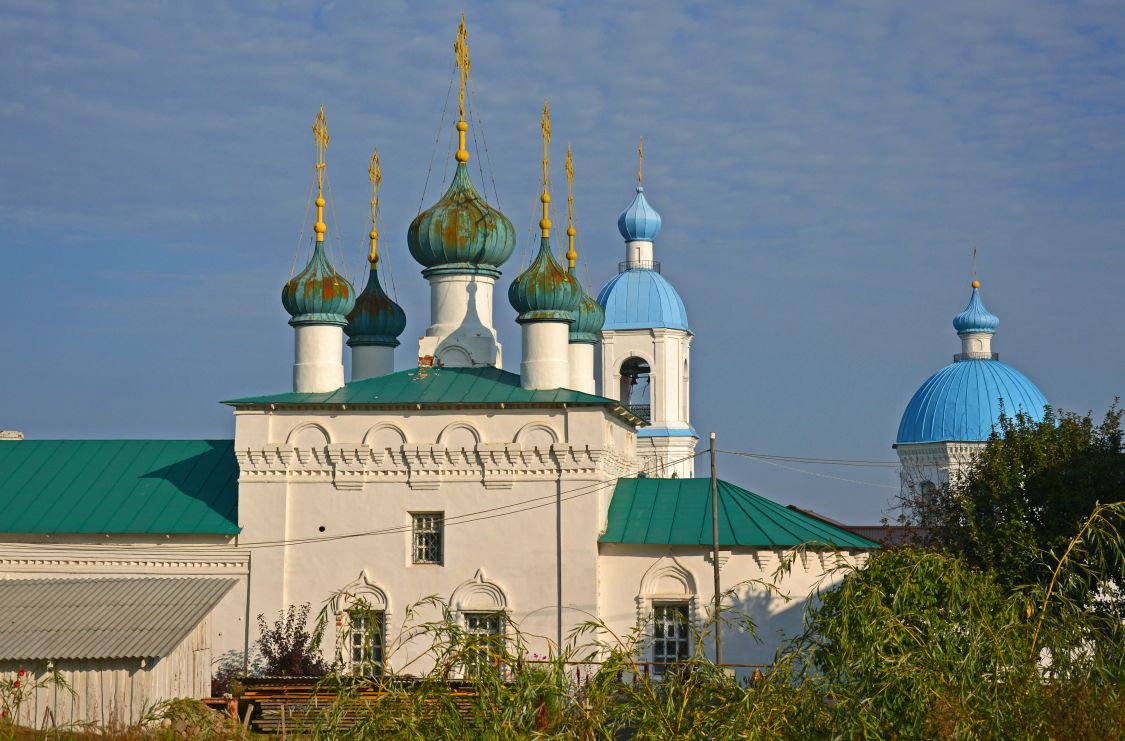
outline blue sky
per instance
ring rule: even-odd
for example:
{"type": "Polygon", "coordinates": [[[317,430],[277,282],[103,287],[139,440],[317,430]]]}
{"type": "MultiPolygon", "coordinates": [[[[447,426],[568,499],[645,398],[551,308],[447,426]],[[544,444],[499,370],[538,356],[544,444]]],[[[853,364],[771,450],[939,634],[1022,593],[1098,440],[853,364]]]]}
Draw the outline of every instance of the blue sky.
{"type": "MultiPolygon", "coordinates": [[[[645,191],[665,219],[656,254],[686,302],[693,327],[693,417],[700,432],[717,431],[722,448],[789,455],[890,460],[898,419],[912,392],[959,349],[949,320],[966,304],[973,242],[987,306],[1003,320],[993,347],[1067,410],[1103,410],[1125,387],[1125,249],[1125,6],[1119,2],[687,3],[658,0],[640,3],[466,3],[473,63],[470,101],[489,152],[480,162],[522,239],[500,282],[502,290],[534,247],[541,101],[551,96],[557,195],[566,142],[574,147],[580,249],[593,290],[612,275],[624,251],[614,221],[633,193],[637,136],[646,136],[645,191]]],[[[7,275],[0,361],[0,425],[38,437],[228,437],[232,413],[217,400],[284,389],[290,384],[292,339],[278,295],[292,268],[312,171],[312,115],[324,104],[332,136],[327,160],[336,218],[328,224],[352,276],[361,268],[367,224],[367,159],[378,145],[384,169],[382,245],[409,321],[397,362],[406,367],[428,320],[428,292],[405,248],[405,229],[420,207],[438,198],[447,168],[454,98],[434,146],[453,71],[452,42],[461,5],[442,3],[56,3],[7,1],[0,12],[0,125],[6,150],[0,176],[0,235],[7,275]]],[[[804,467],[818,476],[723,456],[720,473],[747,488],[851,522],[876,520],[885,510],[897,479],[892,469],[804,467]]],[[[509,369],[518,369],[519,332],[501,289],[495,310],[509,369]]]]}

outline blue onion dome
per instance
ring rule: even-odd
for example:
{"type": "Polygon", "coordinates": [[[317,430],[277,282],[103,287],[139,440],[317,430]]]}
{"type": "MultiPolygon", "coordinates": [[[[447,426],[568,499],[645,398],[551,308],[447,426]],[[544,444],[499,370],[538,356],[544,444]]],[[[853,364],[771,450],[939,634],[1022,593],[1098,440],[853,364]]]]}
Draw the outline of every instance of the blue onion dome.
{"type": "MultiPolygon", "coordinates": [[[[601,305],[587,293],[575,277],[575,282],[579,289],[580,295],[577,309],[575,311],[575,320],[569,329],[569,343],[595,344],[600,340],[599,334],[605,322],[605,312],[601,305]]],[[[574,277],[573,268],[570,274],[574,277]]]]}
{"type": "Polygon", "coordinates": [[[980,282],[975,279],[972,283],[972,292],[970,300],[964,311],[956,315],[953,320],[953,325],[958,334],[975,333],[994,333],[999,325],[999,318],[987,310],[982,301],[979,294],[980,282]]]}
{"type": "Polygon", "coordinates": [[[304,269],[285,284],[282,291],[282,304],[291,317],[289,324],[295,326],[305,324],[321,324],[346,326],[347,316],[352,310],[356,301],[354,289],[347,279],[336,272],[325,253],[323,241],[316,241],[312,256],[304,269]]]}
{"type": "Polygon", "coordinates": [[[516,235],[513,225],[502,213],[491,207],[477,191],[470,178],[466,164],[458,163],[452,182],[447,191],[438,202],[415,218],[408,229],[408,244],[411,256],[426,269],[423,273],[439,269],[443,272],[500,274],[499,268],[513,253],[516,243],[516,235]]]}
{"type": "Polygon", "coordinates": [[[658,212],[648,203],[642,186],[637,186],[635,199],[620,215],[618,221],[618,227],[621,234],[626,241],[642,240],[647,241],[654,241],[661,228],[661,218],[658,212]]]}
{"type": "Polygon", "coordinates": [[[364,345],[376,345],[396,347],[400,344],[398,337],[405,329],[406,319],[404,310],[390,298],[381,285],[375,264],[371,264],[367,284],[356,300],[354,308],[348,315],[348,322],[344,330],[349,337],[347,344],[352,347],[364,345]]]}
{"type": "Polygon", "coordinates": [[[600,291],[597,300],[605,312],[604,330],[667,328],[690,331],[685,305],[675,289],[658,271],[646,269],[634,268],[625,270],[610,280],[600,291]]]}
{"type": "Polygon", "coordinates": [[[572,276],[558,264],[552,253],[549,238],[544,236],[537,256],[527,269],[514,279],[509,288],[509,303],[518,312],[517,323],[541,321],[560,321],[572,323],[579,305],[581,289],[572,276]]]}
{"type": "Polygon", "coordinates": [[[929,378],[914,395],[903,414],[896,438],[896,444],[936,442],[985,442],[999,422],[1001,407],[1009,417],[1023,411],[1034,421],[1042,421],[1047,400],[1033,382],[1016,369],[997,360],[987,359],[964,359],[946,366],[929,378]]]}

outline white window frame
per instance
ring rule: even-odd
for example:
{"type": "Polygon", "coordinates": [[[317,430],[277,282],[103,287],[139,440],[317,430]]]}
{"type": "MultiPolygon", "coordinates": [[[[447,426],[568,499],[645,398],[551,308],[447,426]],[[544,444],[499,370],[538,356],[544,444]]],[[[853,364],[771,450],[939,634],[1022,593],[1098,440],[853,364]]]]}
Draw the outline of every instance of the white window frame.
{"type": "Polygon", "coordinates": [[[444,565],[444,512],[411,512],[411,565],[444,565]],[[436,546],[423,544],[419,539],[424,536],[436,536],[436,546]],[[433,558],[428,558],[425,551],[431,548],[437,548],[433,558]],[[425,521],[429,518],[435,518],[436,525],[425,521]],[[420,522],[426,525],[426,530],[419,529],[420,522]]]}
{"type": "MultiPolygon", "coordinates": [[[[501,648],[506,644],[508,619],[506,612],[501,610],[474,609],[461,612],[462,623],[466,632],[480,636],[494,636],[497,647],[501,648]],[[486,629],[474,628],[472,624],[473,620],[486,621],[496,620],[494,631],[490,626],[486,629]]],[[[471,660],[465,668],[466,675],[471,675],[473,671],[471,660]]],[[[479,653],[482,653],[481,658],[488,658],[483,654],[483,646],[479,653]]]]}
{"type": "Polygon", "coordinates": [[[348,655],[350,671],[354,674],[372,676],[379,676],[385,671],[387,614],[385,610],[373,609],[369,610],[353,610],[347,613],[348,625],[348,655]],[[378,631],[369,631],[366,622],[370,617],[378,621],[378,631]],[[357,617],[361,623],[357,626],[357,617]],[[366,641],[369,635],[371,642],[366,641]]]}
{"type": "Polygon", "coordinates": [[[690,659],[692,655],[693,631],[692,606],[688,600],[657,600],[652,603],[651,626],[651,640],[652,674],[654,678],[662,677],[674,664],[690,659]],[[676,618],[671,621],[662,618],[660,613],[675,611],[676,618]],[[669,626],[676,628],[676,634],[671,637],[663,635],[669,626]],[[673,651],[667,650],[672,646],[677,648],[673,651]]]}

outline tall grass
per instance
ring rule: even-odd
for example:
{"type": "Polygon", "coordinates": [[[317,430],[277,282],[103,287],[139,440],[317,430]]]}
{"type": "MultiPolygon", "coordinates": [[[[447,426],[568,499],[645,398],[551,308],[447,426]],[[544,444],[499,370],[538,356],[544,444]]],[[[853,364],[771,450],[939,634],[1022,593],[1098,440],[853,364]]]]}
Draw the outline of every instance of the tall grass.
{"type": "MultiPolygon", "coordinates": [[[[528,637],[512,624],[502,643],[466,631],[438,599],[426,603],[444,610],[440,620],[413,623],[387,645],[393,667],[395,647],[422,636],[432,641],[431,668],[409,683],[393,670],[370,680],[335,674],[326,680],[339,690],[333,709],[304,728],[314,738],[574,738],[578,739],[969,738],[1125,738],[1125,653],[1121,581],[1125,559],[1125,502],[1098,506],[1064,551],[1054,556],[1055,569],[1049,585],[1005,591],[989,575],[937,550],[903,549],[877,553],[859,567],[838,561],[843,580],[807,608],[804,632],[780,648],[771,669],[741,681],[704,657],[717,616],[709,615],[696,634],[693,656],[657,679],[646,669],[647,625],[617,636],[601,621],[590,619],[542,661],[528,661],[528,637]],[[362,700],[358,690],[366,683],[381,690],[373,699],[362,700]],[[466,675],[463,686],[447,680],[466,675]]],[[[748,617],[724,612],[721,618],[754,629],[748,617]]]]}

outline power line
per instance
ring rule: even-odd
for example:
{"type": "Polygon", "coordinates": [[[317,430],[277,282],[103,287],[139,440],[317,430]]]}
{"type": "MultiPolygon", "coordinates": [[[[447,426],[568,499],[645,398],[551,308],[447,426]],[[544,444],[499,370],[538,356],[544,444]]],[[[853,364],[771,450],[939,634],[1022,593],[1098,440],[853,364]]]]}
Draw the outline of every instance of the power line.
{"type": "Polygon", "coordinates": [[[727,453],[735,455],[742,455],[756,461],[780,468],[816,477],[840,481],[860,485],[886,489],[899,490],[899,486],[878,483],[869,481],[859,480],[811,471],[785,465],[774,460],[758,456],[741,454],[728,451],[718,451],[716,452],[727,453]]]}
{"type": "Polygon", "coordinates": [[[824,465],[882,468],[896,468],[900,466],[900,462],[888,461],[820,458],[812,457],[768,454],[750,451],[739,451],[717,450],[720,453],[759,459],[824,465]]]}

